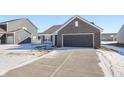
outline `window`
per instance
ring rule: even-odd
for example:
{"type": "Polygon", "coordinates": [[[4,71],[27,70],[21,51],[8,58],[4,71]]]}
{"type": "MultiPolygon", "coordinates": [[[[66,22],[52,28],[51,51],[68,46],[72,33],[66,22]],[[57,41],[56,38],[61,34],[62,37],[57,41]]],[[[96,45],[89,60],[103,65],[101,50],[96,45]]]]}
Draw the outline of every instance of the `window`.
{"type": "Polygon", "coordinates": [[[75,21],[75,27],[78,27],[79,25],[78,21],[75,21]]]}
{"type": "Polygon", "coordinates": [[[38,38],[36,36],[32,36],[32,40],[36,40],[38,38]]]}
{"type": "Polygon", "coordinates": [[[47,35],[49,36],[45,36],[45,41],[51,41],[51,36],[47,35]]]}

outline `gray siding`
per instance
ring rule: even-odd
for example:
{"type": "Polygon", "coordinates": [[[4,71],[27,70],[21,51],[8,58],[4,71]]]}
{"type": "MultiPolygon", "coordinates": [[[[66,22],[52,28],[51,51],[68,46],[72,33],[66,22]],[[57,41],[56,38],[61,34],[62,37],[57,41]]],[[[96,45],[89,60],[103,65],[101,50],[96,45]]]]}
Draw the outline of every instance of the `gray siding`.
{"type": "Polygon", "coordinates": [[[122,26],[117,34],[117,39],[118,43],[123,44],[124,44],[124,25],[122,25],[122,26]]]}
{"type": "MultiPolygon", "coordinates": [[[[16,31],[15,33],[15,37],[14,41],[15,39],[15,44],[19,44],[30,38],[31,38],[31,34],[30,34],[27,32],[23,30],[18,30],[20,31],[16,31]]],[[[31,42],[26,42],[29,43],[31,42]]]]}
{"type": "MultiPolygon", "coordinates": [[[[21,29],[22,27],[26,27],[28,32],[30,32],[32,35],[31,35],[31,38],[32,38],[32,43],[36,42],[37,41],[37,28],[26,19],[21,19],[22,20],[10,21],[10,22],[7,22],[8,25],[7,25],[7,30],[9,32],[9,31],[14,31],[14,30],[21,29]],[[33,37],[36,37],[36,40],[33,40],[33,37]]],[[[27,38],[29,34],[26,34],[26,35],[24,34],[25,32],[23,30],[20,30],[20,32],[18,32],[16,31],[16,35],[17,35],[16,38],[17,36],[20,36],[18,41],[16,40],[16,42],[18,42],[21,41],[21,39],[23,40],[24,39],[26,38],[26,35],[27,35],[27,38]],[[19,35],[18,34],[19,34],[19,35]],[[21,36],[20,35],[21,35],[21,36]]]]}
{"type": "Polygon", "coordinates": [[[77,18],[75,19],[64,28],[58,32],[58,36],[57,39],[58,37],[57,46],[60,47],[62,46],[62,34],[77,33],[94,33],[94,47],[96,48],[100,48],[101,47],[100,34],[100,30],[88,24],[77,18]],[[77,27],[75,27],[75,21],[78,21],[79,22],[79,26],[77,27]]]}

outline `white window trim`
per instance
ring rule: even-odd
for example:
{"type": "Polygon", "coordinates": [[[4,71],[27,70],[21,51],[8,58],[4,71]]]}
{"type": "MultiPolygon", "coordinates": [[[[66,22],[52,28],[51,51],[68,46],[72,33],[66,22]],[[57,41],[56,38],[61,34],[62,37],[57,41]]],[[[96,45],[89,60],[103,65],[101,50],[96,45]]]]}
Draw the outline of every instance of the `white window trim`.
{"type": "Polygon", "coordinates": [[[95,48],[94,44],[95,46],[94,37],[94,33],[72,33],[68,34],[62,34],[62,47],[64,47],[63,38],[64,35],[93,35],[93,48],[95,48]]]}
{"type": "Polygon", "coordinates": [[[77,21],[75,21],[75,27],[78,27],[79,26],[79,22],[77,21]]]}

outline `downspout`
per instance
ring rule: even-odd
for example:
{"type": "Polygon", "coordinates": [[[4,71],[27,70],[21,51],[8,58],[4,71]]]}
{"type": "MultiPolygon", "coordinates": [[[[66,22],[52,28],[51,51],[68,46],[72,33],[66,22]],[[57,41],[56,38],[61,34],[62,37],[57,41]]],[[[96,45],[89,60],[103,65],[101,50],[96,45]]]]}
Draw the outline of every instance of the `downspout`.
{"type": "Polygon", "coordinates": [[[54,47],[55,45],[55,35],[52,35],[52,39],[53,41],[52,42],[54,47]]]}
{"type": "MultiPolygon", "coordinates": [[[[7,27],[6,25],[6,34],[8,31],[8,23],[6,23],[7,27]]],[[[6,41],[5,41],[7,45],[7,33],[5,39],[6,37],[6,41]]]]}
{"type": "Polygon", "coordinates": [[[102,34],[103,30],[100,30],[100,48],[103,46],[101,45],[102,43],[101,44],[102,40],[102,34]]]}
{"type": "Polygon", "coordinates": [[[5,24],[7,25],[6,32],[8,32],[8,23],[5,24]]]}
{"type": "Polygon", "coordinates": [[[14,39],[13,37],[14,41],[13,39],[14,43],[15,44],[16,44],[15,39],[16,41],[15,35],[15,31],[13,35],[14,35],[14,39]]]}

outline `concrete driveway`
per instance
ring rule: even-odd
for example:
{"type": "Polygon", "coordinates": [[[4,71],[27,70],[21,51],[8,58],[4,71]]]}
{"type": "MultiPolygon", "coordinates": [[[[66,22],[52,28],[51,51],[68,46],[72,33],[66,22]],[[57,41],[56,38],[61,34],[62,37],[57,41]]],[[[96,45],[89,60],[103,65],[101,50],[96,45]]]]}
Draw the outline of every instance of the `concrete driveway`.
{"type": "Polygon", "coordinates": [[[37,61],[27,65],[10,71],[3,76],[7,76],[22,77],[40,77],[99,77],[104,76],[104,75],[101,69],[98,65],[99,61],[98,57],[97,57],[95,49],[77,48],[63,48],[56,50],[44,56],[44,57],[37,61]]]}

